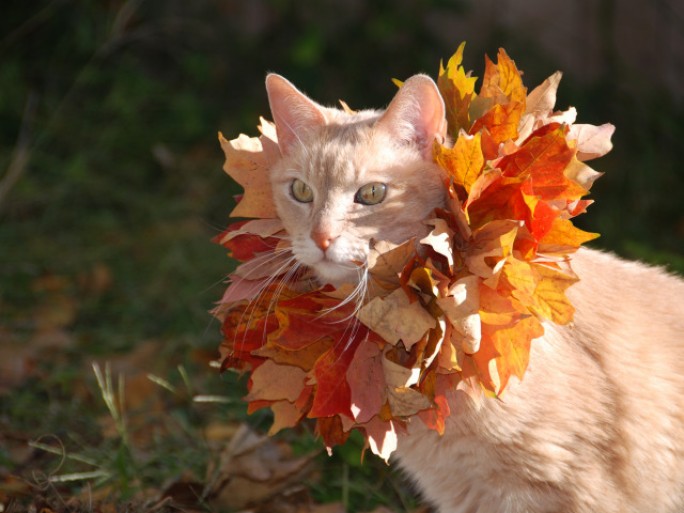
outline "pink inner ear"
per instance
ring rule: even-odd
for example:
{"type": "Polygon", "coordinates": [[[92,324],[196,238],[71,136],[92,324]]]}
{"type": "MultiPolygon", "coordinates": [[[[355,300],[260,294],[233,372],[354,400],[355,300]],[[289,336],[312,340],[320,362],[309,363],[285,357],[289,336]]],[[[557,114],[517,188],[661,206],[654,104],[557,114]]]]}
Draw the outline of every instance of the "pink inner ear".
{"type": "Polygon", "coordinates": [[[434,81],[425,75],[415,75],[407,80],[395,96],[376,126],[391,133],[393,137],[409,143],[417,144],[427,159],[431,156],[432,144],[435,138],[443,138],[446,132],[445,109],[444,102],[434,81]]]}
{"type": "Polygon", "coordinates": [[[313,128],[325,125],[325,118],[321,107],[311,100],[282,76],[275,74],[269,74],[266,79],[266,87],[272,115],[275,123],[280,149],[284,155],[288,154],[293,145],[299,141],[305,133],[313,128]]]}

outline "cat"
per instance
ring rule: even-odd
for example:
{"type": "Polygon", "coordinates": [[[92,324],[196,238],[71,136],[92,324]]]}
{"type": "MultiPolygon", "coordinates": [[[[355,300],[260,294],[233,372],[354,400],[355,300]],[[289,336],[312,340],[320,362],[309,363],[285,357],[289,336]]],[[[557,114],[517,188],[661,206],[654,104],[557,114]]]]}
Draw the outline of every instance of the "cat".
{"type": "MultiPolygon", "coordinates": [[[[658,268],[625,261],[607,253],[582,248],[572,258],[573,268],[581,280],[566,293],[576,309],[574,321],[565,327],[546,322],[544,336],[533,342],[528,370],[522,381],[511,382],[502,397],[475,404],[468,395],[454,391],[450,398],[451,413],[443,436],[414,421],[399,441],[395,460],[439,513],[677,513],[684,509],[684,282],[658,268]]],[[[375,239],[397,243],[426,235],[428,228],[423,222],[435,208],[444,206],[443,171],[431,161],[433,140],[445,140],[445,106],[433,80],[421,74],[407,80],[384,111],[325,108],[311,100],[280,75],[269,74],[265,83],[282,157],[269,173],[277,212],[290,236],[295,259],[312,269],[321,284],[337,285],[366,279],[360,270],[375,239]]]]}

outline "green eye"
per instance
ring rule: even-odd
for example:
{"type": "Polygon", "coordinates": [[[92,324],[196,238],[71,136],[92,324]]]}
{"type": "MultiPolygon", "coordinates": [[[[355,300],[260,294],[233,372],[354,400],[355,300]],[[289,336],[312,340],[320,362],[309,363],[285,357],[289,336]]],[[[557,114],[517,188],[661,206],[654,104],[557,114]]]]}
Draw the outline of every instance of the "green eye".
{"type": "Polygon", "coordinates": [[[302,181],[298,179],[293,179],[291,186],[291,193],[295,200],[302,203],[308,203],[313,201],[313,190],[307,184],[302,181]]]}
{"type": "Polygon", "coordinates": [[[354,199],[355,202],[365,205],[373,205],[381,203],[385,198],[387,190],[387,186],[385,184],[376,182],[367,184],[361,187],[357,192],[354,199]]]}

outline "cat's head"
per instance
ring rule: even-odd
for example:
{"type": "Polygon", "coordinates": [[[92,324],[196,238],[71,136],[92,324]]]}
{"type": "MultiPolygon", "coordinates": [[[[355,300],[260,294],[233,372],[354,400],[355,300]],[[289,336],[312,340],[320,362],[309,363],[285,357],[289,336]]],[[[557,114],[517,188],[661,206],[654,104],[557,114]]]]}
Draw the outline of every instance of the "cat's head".
{"type": "Polygon", "coordinates": [[[373,241],[386,240],[397,244],[428,233],[424,221],[434,209],[444,204],[443,171],[432,162],[432,148],[434,139],[444,137],[446,124],[444,103],[434,82],[426,75],[416,75],[405,82],[385,111],[361,111],[357,113],[324,107],[312,101],[281,76],[270,73],[265,82],[282,158],[272,169],[270,177],[277,211],[291,239],[292,250],[297,261],[312,268],[321,284],[358,283],[373,241]]]}

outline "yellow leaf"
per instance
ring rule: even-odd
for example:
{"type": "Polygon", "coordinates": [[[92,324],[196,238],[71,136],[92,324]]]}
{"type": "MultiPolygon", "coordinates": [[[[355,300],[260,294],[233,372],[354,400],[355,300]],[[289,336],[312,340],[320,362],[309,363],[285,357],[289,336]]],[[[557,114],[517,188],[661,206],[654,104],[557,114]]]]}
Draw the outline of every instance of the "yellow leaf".
{"type": "Polygon", "coordinates": [[[473,183],[481,176],[485,162],[481,146],[481,133],[470,136],[461,130],[453,148],[447,148],[440,144],[436,143],[434,147],[434,158],[436,163],[445,170],[452,179],[454,184],[461,187],[469,194],[473,183]]]}
{"type": "Polygon", "coordinates": [[[446,115],[450,134],[455,137],[461,129],[468,130],[470,125],[468,110],[471,99],[475,95],[474,90],[477,78],[465,73],[462,63],[465,42],[463,42],[449,60],[445,69],[441,62],[437,83],[446,105],[446,115]]]}
{"type": "Polygon", "coordinates": [[[550,231],[539,240],[539,252],[546,253],[555,253],[572,250],[577,248],[586,242],[599,238],[599,234],[584,231],[574,226],[570,220],[559,217],[553,220],[550,231]]]}
{"type": "Polygon", "coordinates": [[[531,306],[532,311],[544,318],[549,319],[558,324],[566,324],[571,321],[574,313],[574,308],[568,299],[565,294],[566,289],[578,281],[577,277],[541,264],[532,264],[534,270],[538,273],[541,278],[535,291],[535,304],[531,306]]]}
{"type": "Polygon", "coordinates": [[[483,83],[480,92],[481,97],[493,98],[499,101],[501,94],[510,102],[517,102],[523,105],[522,111],[525,111],[526,92],[527,90],[522,81],[521,75],[514,62],[507,54],[503,48],[500,48],[498,53],[496,66],[487,56],[485,60],[485,73],[483,77],[483,83]]]}

